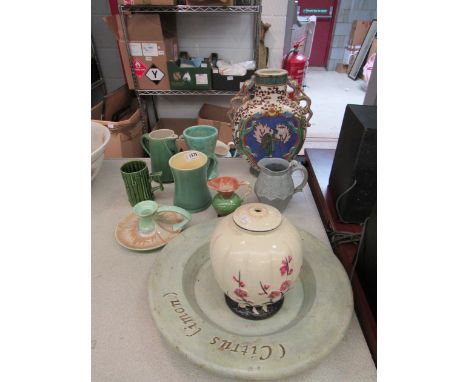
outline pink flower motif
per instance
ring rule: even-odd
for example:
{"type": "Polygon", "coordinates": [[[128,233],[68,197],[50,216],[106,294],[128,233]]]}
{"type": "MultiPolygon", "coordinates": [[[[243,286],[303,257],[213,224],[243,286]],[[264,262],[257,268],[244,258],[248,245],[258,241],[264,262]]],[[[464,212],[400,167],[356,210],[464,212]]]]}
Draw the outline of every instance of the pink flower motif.
{"type": "Polygon", "coordinates": [[[290,284],[291,286],[291,281],[287,280],[285,281],[281,284],[280,289],[281,292],[285,292],[288,288],[289,290],[290,284]]]}
{"type": "Polygon", "coordinates": [[[291,268],[289,268],[289,264],[292,260],[292,257],[290,256],[287,257],[289,258],[285,258],[282,262],[280,269],[281,276],[287,275],[291,275],[293,271],[293,269],[291,268]]]}
{"type": "Polygon", "coordinates": [[[281,296],[281,292],[277,291],[273,291],[267,296],[271,299],[274,299],[280,296],[281,296]]]}
{"type": "Polygon", "coordinates": [[[241,298],[244,298],[248,296],[248,293],[246,291],[239,288],[238,288],[234,290],[234,294],[241,298]]]}
{"type": "Polygon", "coordinates": [[[264,289],[267,290],[270,288],[270,285],[266,283],[264,284],[263,285],[264,289]]]}
{"type": "Polygon", "coordinates": [[[286,263],[284,259],[280,268],[281,277],[282,276],[283,276],[287,273],[288,267],[287,261],[286,263]]]}
{"type": "Polygon", "coordinates": [[[245,283],[241,280],[237,278],[235,277],[237,276],[233,276],[233,280],[238,283],[240,287],[245,287],[245,283]]]}

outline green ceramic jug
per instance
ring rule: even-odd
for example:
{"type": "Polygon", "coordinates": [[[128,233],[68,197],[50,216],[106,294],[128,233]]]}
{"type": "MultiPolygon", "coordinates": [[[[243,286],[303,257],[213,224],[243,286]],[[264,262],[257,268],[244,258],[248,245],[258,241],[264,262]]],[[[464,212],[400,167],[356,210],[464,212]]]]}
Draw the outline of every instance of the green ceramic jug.
{"type": "Polygon", "coordinates": [[[186,210],[192,212],[197,212],[202,211],[209,207],[211,203],[211,195],[207,186],[207,179],[208,157],[203,153],[193,150],[189,150],[178,153],[171,157],[169,161],[169,165],[172,171],[175,183],[174,199],[173,204],[186,210]]]}
{"type": "Polygon", "coordinates": [[[189,148],[189,149],[199,151],[205,154],[208,158],[208,171],[207,169],[208,179],[212,179],[218,176],[218,162],[215,154],[215,150],[218,137],[218,131],[215,127],[206,125],[194,125],[183,130],[183,137],[189,148]]]}
{"type": "Polygon", "coordinates": [[[141,145],[151,158],[152,173],[162,171],[161,181],[164,183],[170,183],[174,181],[172,173],[169,164],[169,159],[179,151],[176,144],[177,135],[175,134],[173,130],[167,129],[159,129],[151,132],[151,133],[142,135],[141,140],[141,145]]]}
{"type": "Polygon", "coordinates": [[[218,214],[218,216],[225,216],[235,211],[240,206],[251,191],[250,183],[246,181],[241,181],[234,177],[228,176],[221,177],[218,177],[208,181],[208,187],[218,192],[212,200],[212,205],[218,214]],[[247,190],[241,198],[235,191],[242,186],[246,186],[247,190]]]}

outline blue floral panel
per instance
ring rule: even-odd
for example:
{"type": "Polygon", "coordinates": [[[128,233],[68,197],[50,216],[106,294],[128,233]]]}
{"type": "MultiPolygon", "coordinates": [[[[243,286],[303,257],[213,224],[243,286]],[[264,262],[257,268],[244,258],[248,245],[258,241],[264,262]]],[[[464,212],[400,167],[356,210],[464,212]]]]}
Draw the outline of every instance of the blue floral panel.
{"type": "Polygon", "coordinates": [[[265,157],[273,157],[284,158],[289,160],[292,153],[296,151],[297,146],[302,144],[302,136],[298,133],[300,121],[292,116],[289,112],[281,115],[267,116],[264,115],[259,117],[253,116],[251,120],[247,121],[244,132],[241,132],[241,140],[245,148],[248,148],[256,162],[265,157]]]}

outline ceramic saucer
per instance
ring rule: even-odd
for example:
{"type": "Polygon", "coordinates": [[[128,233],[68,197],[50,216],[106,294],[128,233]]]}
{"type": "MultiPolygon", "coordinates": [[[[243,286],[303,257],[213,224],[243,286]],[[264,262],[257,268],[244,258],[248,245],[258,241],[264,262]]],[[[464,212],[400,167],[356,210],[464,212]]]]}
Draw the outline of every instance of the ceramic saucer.
{"type": "Polygon", "coordinates": [[[118,222],[115,232],[115,238],[120,245],[128,249],[135,251],[147,251],[156,249],[164,246],[175,237],[181,233],[179,232],[175,232],[171,230],[172,225],[183,221],[183,217],[177,213],[171,212],[163,212],[158,214],[158,219],[156,223],[156,229],[152,233],[144,235],[139,232],[138,227],[138,217],[133,213],[131,213],[118,222]]]}

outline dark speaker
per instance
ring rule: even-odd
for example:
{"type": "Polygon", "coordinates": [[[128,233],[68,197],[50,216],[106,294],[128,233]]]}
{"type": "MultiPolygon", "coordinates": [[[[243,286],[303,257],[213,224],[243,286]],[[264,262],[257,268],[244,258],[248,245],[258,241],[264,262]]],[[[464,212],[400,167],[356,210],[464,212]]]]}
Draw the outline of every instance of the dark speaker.
{"type": "Polygon", "coordinates": [[[345,223],[362,223],[370,214],[377,200],[377,106],[347,105],[345,112],[329,180],[329,186],[331,190],[339,219],[345,223]]]}
{"type": "Polygon", "coordinates": [[[356,271],[358,275],[363,289],[375,318],[377,319],[377,205],[376,205],[366,223],[361,239],[357,256],[356,271]]]}

